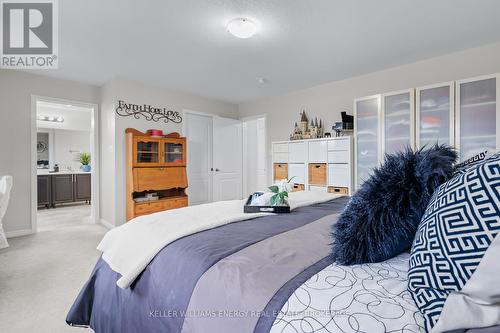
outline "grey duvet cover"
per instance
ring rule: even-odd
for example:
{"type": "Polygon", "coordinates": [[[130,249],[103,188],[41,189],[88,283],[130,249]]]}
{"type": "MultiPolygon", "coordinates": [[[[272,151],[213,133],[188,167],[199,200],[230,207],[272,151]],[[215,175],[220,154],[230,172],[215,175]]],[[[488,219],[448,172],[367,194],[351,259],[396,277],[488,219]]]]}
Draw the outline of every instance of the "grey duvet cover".
{"type": "MultiPolygon", "coordinates": [[[[252,332],[260,333],[277,332],[275,322],[283,317],[282,308],[297,289],[308,280],[332,264],[329,256],[330,229],[343,209],[349,198],[343,197],[327,202],[297,209],[289,214],[274,215],[233,223],[184,237],[163,248],[128,289],[120,289],[116,284],[119,274],[111,270],[104,260],[99,259],[88,281],[81,290],[69,312],[66,320],[69,325],[90,327],[97,333],[137,333],[160,332],[164,333],[191,332],[195,333],[252,332]]],[[[298,332],[288,326],[278,331],[285,332],[298,332]]],[[[305,327],[303,332],[316,332],[305,327]]],[[[317,332],[329,332],[321,329],[317,332]]]]}

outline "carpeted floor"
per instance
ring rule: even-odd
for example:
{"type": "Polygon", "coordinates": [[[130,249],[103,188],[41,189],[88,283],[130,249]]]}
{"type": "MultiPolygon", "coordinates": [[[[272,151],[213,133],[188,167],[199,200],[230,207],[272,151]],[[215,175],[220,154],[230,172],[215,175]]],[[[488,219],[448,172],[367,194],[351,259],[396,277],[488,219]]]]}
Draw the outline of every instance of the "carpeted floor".
{"type": "Polygon", "coordinates": [[[92,332],[85,329],[70,327],[65,322],[65,317],[79,291],[88,278],[100,254],[95,248],[107,230],[103,225],[97,225],[90,222],[90,206],[72,206],[40,211],[38,218],[38,233],[34,235],[10,239],[10,248],[0,250],[0,332],[11,333],[27,333],[92,332]]]}

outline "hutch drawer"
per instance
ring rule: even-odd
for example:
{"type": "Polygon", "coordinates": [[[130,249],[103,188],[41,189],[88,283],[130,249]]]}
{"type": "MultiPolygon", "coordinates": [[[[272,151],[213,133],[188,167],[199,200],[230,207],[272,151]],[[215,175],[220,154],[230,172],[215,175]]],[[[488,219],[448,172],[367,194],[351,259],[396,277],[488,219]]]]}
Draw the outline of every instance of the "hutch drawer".
{"type": "Polygon", "coordinates": [[[135,213],[137,216],[142,215],[150,214],[155,212],[168,210],[178,208],[184,207],[188,205],[188,200],[187,195],[186,197],[172,198],[166,198],[156,201],[141,203],[135,203],[135,213]]]}
{"type": "Polygon", "coordinates": [[[187,188],[187,182],[186,169],[183,167],[160,167],[158,168],[134,168],[133,172],[134,176],[134,191],[141,192],[151,190],[158,190],[176,188],[187,188]]]}

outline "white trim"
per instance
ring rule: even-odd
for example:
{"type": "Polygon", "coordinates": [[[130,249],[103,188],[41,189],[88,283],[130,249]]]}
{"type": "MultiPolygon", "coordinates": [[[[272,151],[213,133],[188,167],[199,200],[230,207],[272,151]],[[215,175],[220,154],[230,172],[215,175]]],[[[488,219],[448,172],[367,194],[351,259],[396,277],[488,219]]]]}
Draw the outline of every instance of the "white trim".
{"type": "Polygon", "coordinates": [[[113,229],[115,226],[113,224],[106,220],[101,218],[99,221],[100,223],[101,224],[108,229],[113,229]]]}
{"type": "Polygon", "coordinates": [[[449,89],[449,132],[448,145],[455,147],[455,81],[448,81],[435,84],[418,87],[415,90],[415,148],[421,149],[420,134],[420,93],[425,90],[432,90],[432,89],[448,87],[449,89]]]}
{"type": "Polygon", "coordinates": [[[21,230],[17,230],[9,231],[5,232],[6,238],[12,238],[24,236],[31,235],[33,234],[33,231],[30,229],[23,229],[21,230]]]}
{"type": "Polygon", "coordinates": [[[31,233],[37,233],[37,170],[36,166],[37,162],[37,152],[36,148],[37,134],[37,114],[36,105],[37,101],[41,101],[62,104],[69,104],[88,108],[92,109],[91,134],[92,132],[91,141],[92,169],[91,218],[96,224],[100,222],[100,191],[100,172],[99,168],[100,164],[100,148],[99,144],[100,116],[100,112],[98,104],[84,102],[36,95],[31,95],[31,114],[30,118],[31,140],[31,208],[31,233]]]}

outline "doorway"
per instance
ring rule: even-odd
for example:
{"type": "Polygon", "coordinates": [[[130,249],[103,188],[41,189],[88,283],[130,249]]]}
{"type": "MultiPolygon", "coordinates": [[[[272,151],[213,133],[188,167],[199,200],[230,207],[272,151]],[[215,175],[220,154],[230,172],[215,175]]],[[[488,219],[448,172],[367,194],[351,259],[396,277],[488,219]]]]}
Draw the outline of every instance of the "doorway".
{"type": "Polygon", "coordinates": [[[188,193],[190,206],[215,201],[242,199],[243,195],[243,183],[242,126],[241,121],[193,111],[184,111],[183,133],[187,140],[188,156],[187,169],[189,184],[188,193]]]}
{"type": "Polygon", "coordinates": [[[32,118],[31,116],[32,149],[32,233],[76,225],[80,223],[97,223],[99,214],[98,133],[98,105],[38,96],[32,96],[32,118]]]}
{"type": "Polygon", "coordinates": [[[260,115],[260,116],[246,118],[242,118],[243,136],[243,191],[246,197],[257,191],[264,191],[269,185],[267,177],[267,157],[266,153],[267,141],[267,124],[265,115],[260,115]]]}

